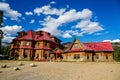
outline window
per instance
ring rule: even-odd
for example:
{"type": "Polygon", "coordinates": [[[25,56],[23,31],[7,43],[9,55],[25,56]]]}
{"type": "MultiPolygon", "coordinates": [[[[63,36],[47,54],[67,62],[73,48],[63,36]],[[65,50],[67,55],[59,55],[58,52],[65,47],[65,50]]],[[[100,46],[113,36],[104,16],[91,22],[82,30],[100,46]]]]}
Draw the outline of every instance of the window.
{"type": "Polygon", "coordinates": [[[108,59],[108,55],[106,53],[106,59],[108,59]]]}
{"type": "Polygon", "coordinates": [[[23,45],[25,44],[21,41],[20,45],[24,46],[23,45]]]}
{"type": "Polygon", "coordinates": [[[47,54],[43,54],[44,59],[47,59],[47,54]]]}
{"type": "Polygon", "coordinates": [[[74,48],[77,48],[78,46],[78,44],[74,44],[74,48]]]}
{"type": "Polygon", "coordinates": [[[24,58],[27,58],[27,54],[26,51],[23,55],[24,58]]]}
{"type": "Polygon", "coordinates": [[[45,42],[45,46],[48,46],[48,42],[45,42]]]}
{"type": "Polygon", "coordinates": [[[87,53],[87,59],[89,59],[89,55],[87,53]]]}
{"type": "Polygon", "coordinates": [[[21,45],[21,42],[19,42],[18,45],[21,45]]]}
{"type": "Polygon", "coordinates": [[[40,42],[37,42],[37,45],[40,46],[40,42]]]}
{"type": "Polygon", "coordinates": [[[74,54],[74,59],[80,59],[80,54],[74,54]]]}
{"type": "Polygon", "coordinates": [[[39,57],[39,54],[37,54],[36,59],[40,58],[39,57]]]}
{"type": "Polygon", "coordinates": [[[96,59],[99,59],[99,55],[97,53],[96,55],[96,59]]]}
{"type": "Polygon", "coordinates": [[[26,46],[29,46],[30,44],[30,42],[26,42],[26,46]]]}

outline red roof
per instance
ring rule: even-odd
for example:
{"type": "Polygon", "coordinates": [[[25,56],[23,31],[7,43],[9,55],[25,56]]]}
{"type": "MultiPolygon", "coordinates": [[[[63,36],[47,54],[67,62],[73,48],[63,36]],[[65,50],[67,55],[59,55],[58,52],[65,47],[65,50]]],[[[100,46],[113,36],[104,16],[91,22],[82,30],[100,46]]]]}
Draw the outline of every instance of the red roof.
{"type": "Polygon", "coordinates": [[[113,50],[112,46],[110,42],[93,42],[91,43],[83,43],[86,45],[91,48],[95,51],[113,51],[113,50]]]}
{"type": "MultiPolygon", "coordinates": [[[[38,37],[37,33],[32,30],[28,30],[30,31],[24,32],[25,33],[21,38],[17,37],[16,36],[15,40],[47,40],[52,41],[51,38],[51,36],[54,36],[49,33],[44,31],[37,31],[40,32],[38,37]]],[[[22,33],[22,32],[21,31],[21,33],[22,33]]]]}
{"type": "Polygon", "coordinates": [[[41,31],[40,35],[43,35],[39,37],[38,38],[37,35],[35,40],[47,40],[51,41],[50,34],[47,34],[47,32],[41,31]]]}
{"type": "Polygon", "coordinates": [[[22,35],[24,36],[19,39],[21,40],[34,40],[35,38],[35,32],[31,30],[27,31],[28,32],[24,35],[22,35]]]}
{"type": "Polygon", "coordinates": [[[89,47],[83,43],[80,43],[83,45],[83,49],[86,51],[89,51],[94,50],[90,47],[89,47]]]}

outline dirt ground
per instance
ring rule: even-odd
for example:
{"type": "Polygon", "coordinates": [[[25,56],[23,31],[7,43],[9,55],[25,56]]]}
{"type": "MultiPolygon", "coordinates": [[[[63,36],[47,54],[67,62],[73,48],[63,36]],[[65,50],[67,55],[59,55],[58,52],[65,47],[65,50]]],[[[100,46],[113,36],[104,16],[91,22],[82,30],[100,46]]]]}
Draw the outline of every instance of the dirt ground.
{"type": "Polygon", "coordinates": [[[25,61],[0,61],[0,80],[120,80],[120,63],[116,62],[41,62],[25,61]],[[34,67],[31,67],[30,65],[31,63],[34,63],[38,66],[34,67]],[[3,64],[7,64],[7,68],[1,68],[1,64],[2,66],[3,64]],[[22,66],[18,66],[16,65],[20,62],[24,63],[23,64],[22,66]],[[16,71],[13,68],[15,67],[19,67],[21,69],[16,71]]]}

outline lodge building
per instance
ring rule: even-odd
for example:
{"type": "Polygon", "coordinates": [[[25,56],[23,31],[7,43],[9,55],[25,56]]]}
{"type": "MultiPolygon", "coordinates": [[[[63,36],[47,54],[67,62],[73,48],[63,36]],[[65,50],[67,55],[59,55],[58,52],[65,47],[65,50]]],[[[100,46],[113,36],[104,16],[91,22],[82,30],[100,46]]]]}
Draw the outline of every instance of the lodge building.
{"type": "Polygon", "coordinates": [[[18,32],[18,36],[14,39],[13,40],[10,45],[10,58],[21,60],[29,60],[46,61],[61,61],[59,60],[66,61],[112,61],[113,59],[113,50],[112,46],[110,42],[91,42],[85,43],[79,42],[79,41],[76,37],[72,43],[61,44],[61,40],[47,32],[43,31],[38,31],[36,32],[32,30],[28,30],[30,31],[24,32],[25,31],[18,32]]]}

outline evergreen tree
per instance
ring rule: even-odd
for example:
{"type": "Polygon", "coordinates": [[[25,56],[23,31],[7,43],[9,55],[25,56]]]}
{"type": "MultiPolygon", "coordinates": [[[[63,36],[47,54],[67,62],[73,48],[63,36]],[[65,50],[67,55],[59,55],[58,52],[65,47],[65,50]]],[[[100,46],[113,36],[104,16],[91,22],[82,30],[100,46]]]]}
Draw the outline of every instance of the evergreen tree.
{"type": "Polygon", "coordinates": [[[114,46],[114,52],[113,56],[114,60],[119,61],[120,61],[120,47],[116,46],[114,46]]]}
{"type": "Polygon", "coordinates": [[[9,52],[9,46],[5,46],[7,47],[2,47],[2,50],[1,51],[3,55],[9,55],[10,50],[9,52]]]}

